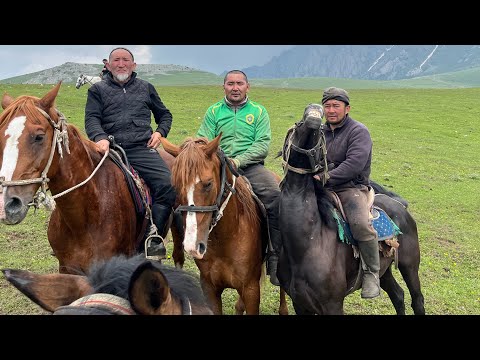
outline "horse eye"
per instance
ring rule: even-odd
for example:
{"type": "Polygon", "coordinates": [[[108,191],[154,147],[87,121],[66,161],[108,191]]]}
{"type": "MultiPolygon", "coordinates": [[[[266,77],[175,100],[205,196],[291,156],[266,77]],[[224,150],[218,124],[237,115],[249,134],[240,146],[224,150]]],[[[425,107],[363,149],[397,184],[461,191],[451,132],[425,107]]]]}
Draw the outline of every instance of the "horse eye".
{"type": "Polygon", "coordinates": [[[34,141],[37,142],[43,142],[44,138],[45,138],[45,134],[37,134],[35,137],[34,141]]]}
{"type": "Polygon", "coordinates": [[[208,182],[203,184],[203,191],[206,192],[210,192],[213,186],[213,182],[211,180],[209,181],[208,182]]]}

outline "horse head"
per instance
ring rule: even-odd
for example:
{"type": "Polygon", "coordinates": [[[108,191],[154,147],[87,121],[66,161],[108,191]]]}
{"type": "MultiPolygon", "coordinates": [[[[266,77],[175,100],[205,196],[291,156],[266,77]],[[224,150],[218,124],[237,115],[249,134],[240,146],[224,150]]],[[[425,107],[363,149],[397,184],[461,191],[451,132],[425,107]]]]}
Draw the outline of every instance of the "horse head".
{"type": "Polygon", "coordinates": [[[20,291],[45,310],[56,315],[132,315],[136,314],[147,315],[194,315],[199,314],[211,316],[212,312],[206,303],[197,278],[193,275],[182,270],[163,265],[157,262],[147,260],[142,254],[129,258],[122,256],[113,257],[105,261],[94,263],[86,275],[60,274],[36,274],[30,271],[11,269],[3,269],[2,271],[6,279],[20,291]]]}
{"type": "Polygon", "coordinates": [[[172,168],[172,183],[177,190],[177,203],[183,204],[175,210],[184,212],[185,234],[183,243],[185,251],[197,259],[202,259],[207,251],[209,234],[215,221],[215,217],[220,207],[219,202],[224,190],[224,184],[222,180],[222,165],[225,171],[225,158],[219,157],[219,146],[222,133],[210,142],[204,138],[187,138],[181,146],[176,146],[164,138],[161,139],[164,149],[176,158],[172,168]]]}
{"type": "Polygon", "coordinates": [[[61,154],[61,141],[65,140],[64,145],[68,147],[68,141],[59,135],[63,134],[64,118],[55,107],[55,101],[62,82],[60,82],[42,98],[30,96],[21,96],[15,99],[6,94],[3,97],[2,102],[3,112],[0,116],[0,220],[7,224],[18,224],[24,219],[35,195],[40,186],[45,190],[47,185],[49,172],[55,171],[55,165],[51,162],[56,155],[54,151],[57,145],[61,154]]]}
{"type": "Polygon", "coordinates": [[[82,73],[77,79],[75,87],[77,88],[75,89],[78,89],[83,85],[85,84],[85,77],[82,73]]]}
{"type": "Polygon", "coordinates": [[[291,171],[302,174],[309,173],[316,173],[322,170],[326,171],[326,151],[322,120],[323,112],[323,106],[316,104],[309,104],[305,109],[302,119],[289,129],[286,135],[282,152],[283,164],[285,172],[291,171]]]}

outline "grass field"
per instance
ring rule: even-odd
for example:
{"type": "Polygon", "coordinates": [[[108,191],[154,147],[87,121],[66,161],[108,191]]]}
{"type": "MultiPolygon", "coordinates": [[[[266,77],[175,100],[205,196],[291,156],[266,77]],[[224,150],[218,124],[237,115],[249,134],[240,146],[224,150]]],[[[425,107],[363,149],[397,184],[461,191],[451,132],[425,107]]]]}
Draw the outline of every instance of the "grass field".
{"type": "MultiPolygon", "coordinates": [[[[374,144],[372,175],[373,179],[400,194],[410,202],[409,208],[418,225],[421,253],[420,276],[427,314],[448,315],[463,315],[480,314],[480,254],[476,231],[480,224],[480,163],[478,159],[480,150],[480,109],[477,105],[480,97],[480,88],[464,89],[354,89],[350,90],[351,116],[369,126],[374,144]]],[[[34,213],[32,209],[24,222],[14,226],[0,225],[0,268],[19,268],[44,273],[57,271],[57,261],[51,255],[46,233],[48,213],[42,209],[34,213]]],[[[300,118],[304,108],[308,103],[321,101],[321,91],[253,87],[249,94],[251,98],[265,105],[269,112],[272,124],[273,141],[266,166],[282,175],[281,160],[274,158],[274,154],[281,149],[287,129],[300,118]]],[[[157,87],[161,98],[174,116],[172,129],[168,137],[171,142],[179,143],[196,132],[208,106],[222,97],[222,86],[178,87],[157,87]]],[[[72,84],[63,84],[57,99],[57,106],[67,117],[69,122],[83,128],[84,108],[86,99],[87,87],[76,90],[72,84]]],[[[0,314],[42,314],[40,309],[0,277],[0,314]]],[[[345,314],[395,314],[394,310],[386,294],[371,300],[362,300],[358,291],[346,298],[345,314]]],[[[278,288],[272,287],[267,279],[262,291],[261,314],[276,314],[278,306],[278,288]]],[[[8,92],[12,97],[24,94],[42,96],[52,85],[0,85],[0,93],[8,92]]],[[[225,313],[232,314],[236,295],[230,289],[223,294],[225,313]]],[[[409,294],[398,271],[394,269],[394,275],[405,290],[407,313],[412,314],[409,294]]],[[[193,261],[188,259],[186,269],[196,271],[193,261]]]]}

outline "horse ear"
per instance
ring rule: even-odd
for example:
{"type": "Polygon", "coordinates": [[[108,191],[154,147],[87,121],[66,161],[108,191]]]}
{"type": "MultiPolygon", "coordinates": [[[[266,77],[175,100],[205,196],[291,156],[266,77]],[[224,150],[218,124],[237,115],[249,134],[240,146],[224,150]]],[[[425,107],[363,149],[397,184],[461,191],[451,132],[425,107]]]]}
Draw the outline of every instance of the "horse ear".
{"type": "Polygon", "coordinates": [[[59,81],[59,83],[43,97],[40,101],[40,107],[44,109],[42,110],[47,110],[53,107],[54,107],[55,99],[57,97],[62,81],[59,81]]]}
{"type": "Polygon", "coordinates": [[[14,98],[9,95],[6,92],[3,96],[1,106],[2,104],[2,108],[5,109],[14,101],[14,98]]]}
{"type": "Polygon", "coordinates": [[[146,261],[137,268],[132,275],[129,286],[129,299],[132,307],[138,314],[147,315],[158,315],[170,313],[169,305],[171,306],[173,300],[170,292],[170,288],[167,280],[161,270],[153,265],[150,261],[146,261]]]}
{"type": "Polygon", "coordinates": [[[160,139],[162,145],[166,152],[170,154],[175,157],[177,157],[181,150],[180,147],[168,141],[166,138],[162,137],[160,139]]]}
{"type": "Polygon", "coordinates": [[[222,133],[219,134],[219,135],[207,144],[204,150],[206,154],[206,155],[210,156],[215,153],[216,153],[222,136],[222,133]]]}
{"type": "Polygon", "coordinates": [[[50,312],[54,312],[58,307],[67,305],[80,298],[92,292],[93,289],[85,276],[66,274],[36,274],[25,270],[3,269],[2,271],[6,279],[19,290],[33,301],[44,309],[50,312]]]}

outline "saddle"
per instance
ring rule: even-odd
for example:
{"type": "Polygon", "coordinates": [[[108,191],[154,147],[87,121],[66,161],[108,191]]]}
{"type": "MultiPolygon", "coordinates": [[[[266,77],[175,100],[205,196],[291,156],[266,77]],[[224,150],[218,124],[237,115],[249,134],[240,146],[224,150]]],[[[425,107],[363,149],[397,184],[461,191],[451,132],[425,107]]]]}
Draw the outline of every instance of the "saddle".
{"type": "Polygon", "coordinates": [[[115,144],[110,149],[109,156],[116,165],[122,170],[135,206],[137,220],[142,223],[140,232],[135,242],[135,247],[138,248],[142,241],[147,230],[148,222],[151,217],[150,208],[151,210],[152,200],[149,189],[143,179],[141,179],[137,172],[129,163],[125,153],[119,145],[115,144]]]}
{"type": "Polygon", "coordinates": [[[139,176],[135,169],[127,162],[129,161],[122,160],[120,156],[116,154],[111,151],[109,156],[112,160],[122,171],[125,177],[131,195],[134,202],[137,215],[137,217],[142,218],[146,215],[146,208],[145,204],[151,207],[152,201],[148,187],[145,183],[139,176]],[[142,189],[139,189],[138,184],[141,184],[142,189]],[[128,173],[127,168],[129,171],[128,173]]]}
{"type": "MultiPolygon", "coordinates": [[[[377,206],[373,205],[375,197],[374,189],[370,187],[370,191],[368,197],[368,203],[371,210],[370,212],[370,216],[372,220],[372,224],[378,235],[379,247],[384,257],[390,257],[394,255],[396,250],[399,246],[397,235],[402,234],[401,230],[397,225],[388,215],[384,210],[377,206]]],[[[337,194],[332,191],[328,191],[329,194],[335,206],[333,210],[333,216],[337,223],[338,228],[339,240],[344,243],[356,246],[358,242],[354,238],[351,232],[350,227],[346,219],[341,202],[337,194]]],[[[355,257],[359,257],[357,253],[355,257]]]]}

